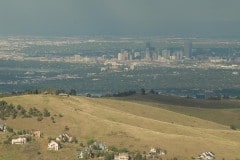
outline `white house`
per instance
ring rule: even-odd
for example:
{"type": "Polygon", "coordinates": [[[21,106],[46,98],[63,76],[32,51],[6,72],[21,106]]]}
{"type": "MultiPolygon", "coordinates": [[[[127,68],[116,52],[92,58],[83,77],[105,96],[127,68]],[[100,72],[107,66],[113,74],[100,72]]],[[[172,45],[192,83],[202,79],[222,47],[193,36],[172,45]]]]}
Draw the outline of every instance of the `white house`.
{"type": "Polygon", "coordinates": [[[152,147],[150,150],[150,154],[156,154],[157,153],[157,149],[152,147]]]}
{"type": "Polygon", "coordinates": [[[208,160],[214,160],[215,158],[215,154],[212,152],[204,152],[200,154],[197,158],[197,159],[208,160]]]}
{"type": "Polygon", "coordinates": [[[64,134],[60,134],[56,139],[56,141],[61,142],[61,141],[66,142],[72,143],[71,142],[73,141],[73,137],[66,133],[62,133],[64,134]]]}
{"type": "Polygon", "coordinates": [[[18,137],[20,138],[12,139],[12,144],[25,144],[27,141],[28,140],[24,137],[18,137]]]}
{"type": "Polygon", "coordinates": [[[166,153],[166,151],[159,148],[155,148],[153,146],[150,150],[149,154],[152,155],[165,155],[166,153]]]}
{"type": "Polygon", "coordinates": [[[54,141],[50,141],[52,142],[48,143],[48,150],[53,150],[57,151],[61,148],[60,147],[59,143],[58,143],[54,141]]]}
{"type": "Polygon", "coordinates": [[[68,97],[69,95],[65,93],[60,93],[57,95],[64,97],[68,97]]]}
{"type": "Polygon", "coordinates": [[[118,155],[114,155],[114,160],[129,160],[129,154],[127,153],[119,153],[118,155]]]}

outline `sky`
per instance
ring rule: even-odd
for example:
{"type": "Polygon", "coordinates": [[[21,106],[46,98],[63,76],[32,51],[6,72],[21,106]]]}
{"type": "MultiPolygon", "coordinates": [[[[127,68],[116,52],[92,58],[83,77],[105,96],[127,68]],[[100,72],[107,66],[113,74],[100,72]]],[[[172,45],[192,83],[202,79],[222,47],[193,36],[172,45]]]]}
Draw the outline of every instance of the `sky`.
{"type": "Polygon", "coordinates": [[[177,35],[184,36],[192,36],[233,37],[240,37],[240,0],[0,0],[0,36],[11,35],[27,35],[50,36],[68,36],[91,35],[137,35],[156,36],[160,35],[171,36],[177,35]]]}

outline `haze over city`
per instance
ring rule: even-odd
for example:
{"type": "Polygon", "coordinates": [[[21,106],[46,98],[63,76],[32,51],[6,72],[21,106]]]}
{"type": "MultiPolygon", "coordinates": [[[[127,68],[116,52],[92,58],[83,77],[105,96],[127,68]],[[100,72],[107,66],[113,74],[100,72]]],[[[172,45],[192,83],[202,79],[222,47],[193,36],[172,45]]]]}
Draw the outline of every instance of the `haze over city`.
{"type": "Polygon", "coordinates": [[[100,0],[96,1],[90,0],[43,0],[39,1],[33,0],[0,0],[0,36],[24,35],[53,36],[69,36],[92,35],[118,35],[157,36],[210,37],[222,38],[221,37],[233,38],[240,37],[240,23],[239,12],[240,0],[203,0],[199,1],[195,0],[130,0],[123,0],[119,1],[115,0],[100,0]]]}

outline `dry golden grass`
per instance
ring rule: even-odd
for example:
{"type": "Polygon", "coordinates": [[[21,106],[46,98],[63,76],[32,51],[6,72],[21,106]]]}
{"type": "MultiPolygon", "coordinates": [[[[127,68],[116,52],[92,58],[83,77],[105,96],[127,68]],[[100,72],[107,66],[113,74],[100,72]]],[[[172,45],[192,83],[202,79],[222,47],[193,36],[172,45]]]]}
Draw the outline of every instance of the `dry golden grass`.
{"type": "MultiPolygon", "coordinates": [[[[209,121],[185,115],[164,109],[151,106],[152,105],[125,101],[108,99],[97,99],[82,97],[62,97],[50,95],[26,95],[22,96],[10,97],[2,98],[9,103],[20,104],[26,108],[35,107],[41,110],[46,107],[52,113],[56,123],[52,123],[51,118],[45,118],[39,123],[36,118],[26,119],[19,118],[6,120],[6,124],[15,129],[38,129],[44,132],[44,138],[39,139],[28,147],[34,149],[24,150],[25,146],[16,146],[12,145],[8,146],[11,150],[4,149],[0,154],[0,158],[12,153],[18,155],[19,159],[31,159],[35,156],[38,159],[76,159],[76,149],[80,144],[65,144],[64,148],[57,152],[51,152],[46,150],[48,137],[55,137],[62,133],[66,125],[70,128],[69,132],[76,137],[81,142],[86,143],[87,139],[94,138],[105,142],[109,145],[114,145],[118,147],[125,147],[133,151],[137,150],[142,151],[149,151],[150,147],[157,146],[167,150],[167,154],[166,158],[171,158],[176,157],[183,160],[191,159],[191,157],[205,151],[212,151],[216,153],[217,159],[233,159],[240,158],[240,132],[231,130],[226,126],[209,121]],[[24,153],[18,153],[19,147],[24,153]],[[60,113],[64,117],[58,117],[60,113]],[[42,154],[37,154],[38,150],[42,154]]],[[[0,148],[5,148],[5,145],[0,145],[0,148]]],[[[2,140],[4,138],[0,136],[2,140]]]]}

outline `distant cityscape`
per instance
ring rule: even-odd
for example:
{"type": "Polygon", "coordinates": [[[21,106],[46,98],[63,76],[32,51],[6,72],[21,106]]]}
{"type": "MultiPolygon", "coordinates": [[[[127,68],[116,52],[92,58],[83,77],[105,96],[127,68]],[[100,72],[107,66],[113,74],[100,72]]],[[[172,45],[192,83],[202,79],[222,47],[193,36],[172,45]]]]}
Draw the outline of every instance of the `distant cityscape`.
{"type": "Polygon", "coordinates": [[[155,37],[151,38],[141,37],[55,37],[51,38],[39,37],[6,37],[0,39],[0,69],[2,70],[0,82],[0,92],[14,92],[26,89],[53,87],[60,89],[67,89],[76,88],[79,94],[88,93],[111,93],[122,92],[130,90],[139,90],[143,88],[150,91],[152,89],[160,93],[195,97],[203,94],[208,98],[210,93],[217,93],[212,95],[221,95],[238,96],[239,82],[240,78],[239,74],[240,66],[240,40],[188,38],[190,39],[178,38],[167,38],[155,37]]]}
{"type": "Polygon", "coordinates": [[[204,63],[204,66],[214,66],[219,67],[219,64],[227,64],[227,66],[221,65],[222,67],[231,68],[238,68],[238,64],[240,63],[240,41],[234,40],[217,40],[201,39],[199,42],[198,39],[187,40],[185,39],[172,38],[152,39],[153,43],[159,42],[158,46],[153,45],[145,39],[128,39],[124,40],[120,39],[112,40],[99,39],[79,38],[56,38],[52,39],[33,37],[29,38],[9,37],[0,39],[0,59],[5,60],[14,60],[21,61],[28,60],[39,61],[79,63],[112,63],[112,64],[129,62],[140,63],[145,63],[149,64],[149,62],[163,64],[168,64],[173,65],[177,62],[187,65],[191,62],[204,63]],[[132,48],[119,48],[118,45],[124,43],[129,43],[132,48]],[[88,47],[87,52],[91,52],[96,54],[88,54],[83,52],[87,49],[81,50],[81,47],[76,47],[77,45],[88,47]],[[103,44],[113,45],[109,47],[105,47],[105,49],[99,48],[100,54],[97,47],[103,44]],[[64,54],[59,54],[59,49],[54,48],[63,48],[64,54]],[[92,49],[90,48],[92,44],[97,45],[92,49]],[[169,44],[160,45],[165,41],[169,44]],[[139,43],[140,49],[134,43],[139,43]],[[207,48],[209,42],[211,46],[207,48]],[[29,53],[29,49],[31,49],[32,53],[29,53]],[[229,65],[230,62],[234,65],[229,65]],[[204,44],[208,44],[205,47],[204,44]],[[218,50],[221,53],[217,53],[218,50]]]}

